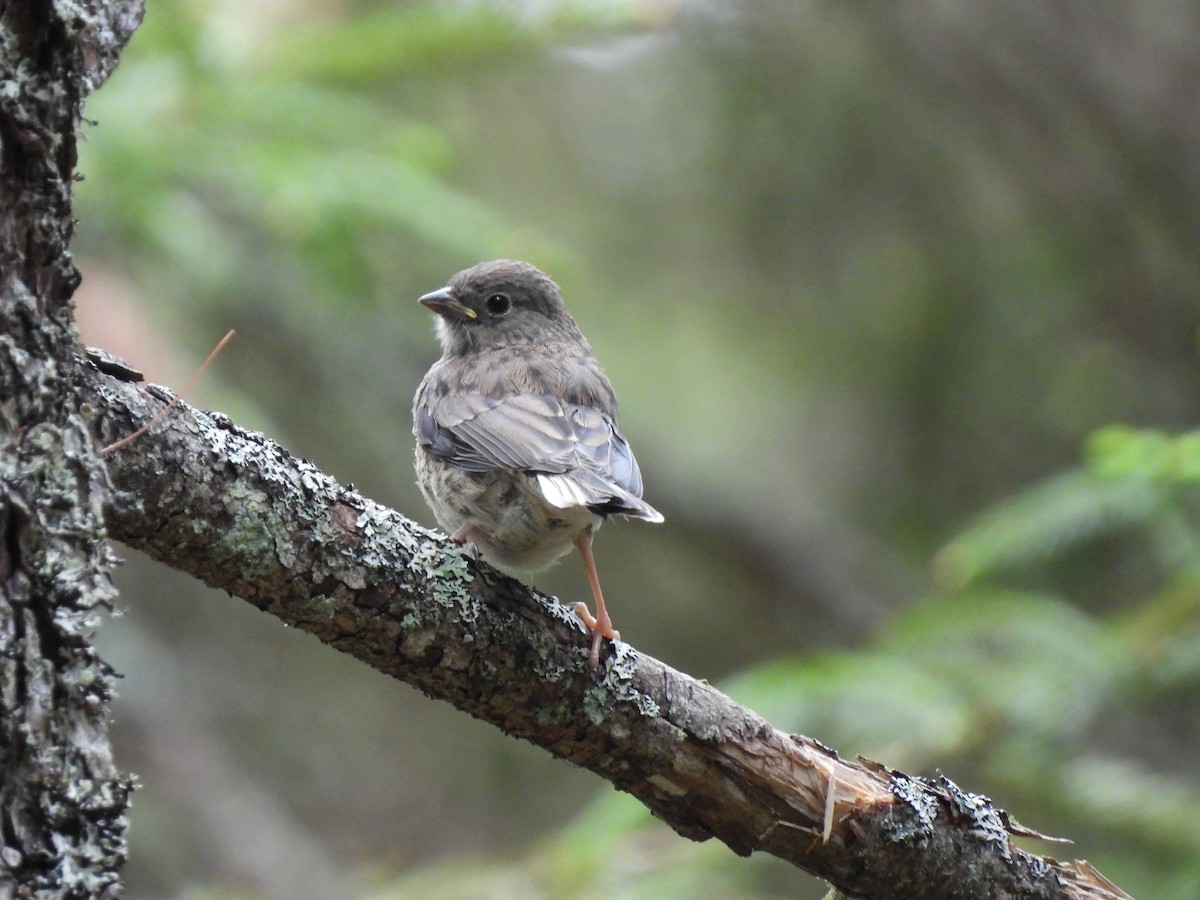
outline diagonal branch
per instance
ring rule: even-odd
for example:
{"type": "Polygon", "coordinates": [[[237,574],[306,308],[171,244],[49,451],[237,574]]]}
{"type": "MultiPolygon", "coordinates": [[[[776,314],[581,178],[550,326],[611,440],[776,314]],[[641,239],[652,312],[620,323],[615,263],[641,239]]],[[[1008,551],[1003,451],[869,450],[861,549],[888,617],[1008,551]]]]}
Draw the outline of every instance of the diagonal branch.
{"type": "MultiPolygon", "coordinates": [[[[912,778],[870,762],[845,760],[813,739],[785,734],[715,689],[619,643],[598,677],[587,663],[589,637],[575,615],[555,601],[476,562],[450,540],[362,497],[260,435],[242,430],[223,415],[199,412],[180,402],[153,431],[107,458],[110,476],[121,494],[106,516],[112,536],[214,587],[222,588],[380,670],[601,776],[637,798],[681,835],[696,840],[717,837],[738,853],[769,852],[828,880],[848,895],[867,897],[953,897],[1118,898],[1127,896],[1083,861],[1064,863],[1024,852],[1011,844],[1010,835],[1032,835],[979,795],[970,794],[949,781],[912,778]]],[[[79,404],[98,440],[108,443],[136,429],[172,398],[163,388],[140,389],[80,360],[74,375],[79,404]]]]}

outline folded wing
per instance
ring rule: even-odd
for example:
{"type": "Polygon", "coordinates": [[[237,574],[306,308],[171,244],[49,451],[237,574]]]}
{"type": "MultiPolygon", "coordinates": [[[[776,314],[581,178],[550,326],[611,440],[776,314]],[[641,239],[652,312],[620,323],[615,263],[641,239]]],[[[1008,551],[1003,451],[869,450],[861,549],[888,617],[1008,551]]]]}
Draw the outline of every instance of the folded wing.
{"type": "Polygon", "coordinates": [[[523,394],[500,398],[471,393],[438,397],[418,405],[415,421],[418,440],[427,452],[470,472],[512,468],[535,476],[546,501],[557,508],[586,507],[600,515],[621,514],[658,522],[664,517],[641,499],[642,485],[639,467],[625,438],[611,418],[591,406],[563,403],[551,395],[523,394]]]}

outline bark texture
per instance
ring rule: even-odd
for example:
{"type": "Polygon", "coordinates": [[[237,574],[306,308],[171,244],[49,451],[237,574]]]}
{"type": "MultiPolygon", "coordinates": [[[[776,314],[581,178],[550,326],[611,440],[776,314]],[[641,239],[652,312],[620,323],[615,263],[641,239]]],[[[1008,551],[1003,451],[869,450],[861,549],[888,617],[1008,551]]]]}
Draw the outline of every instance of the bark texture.
{"type": "Polygon", "coordinates": [[[82,99],[105,79],[141,16],[141,2],[26,2],[0,3],[0,772],[0,896],[79,897],[115,896],[119,891],[118,870],[125,857],[125,817],[130,784],[114,767],[107,738],[105,705],[112,693],[112,674],[89,645],[97,617],[113,596],[101,513],[111,491],[87,428],[68,389],[76,340],[69,300],[80,278],[67,250],[72,228],[71,193],[82,99]]]}
{"type": "MultiPolygon", "coordinates": [[[[179,405],[150,433],[109,457],[111,477],[120,490],[107,515],[113,535],[169,565],[229,592],[426,693],[595,772],[640,800],[681,835],[695,840],[717,837],[738,853],[770,852],[834,883],[845,895],[863,897],[948,897],[1113,898],[1127,896],[1084,862],[1060,862],[1021,851],[1010,842],[1013,834],[1030,834],[987,800],[948,781],[912,778],[866,761],[849,761],[810,738],[785,734],[713,688],[619,643],[607,653],[599,677],[587,664],[589,637],[576,617],[560,604],[477,562],[457,545],[348,489],[258,434],[246,432],[224,417],[179,405]]],[[[77,369],[77,393],[98,437],[107,443],[129,434],[172,399],[163,388],[142,389],[81,360],[77,369]]]]}

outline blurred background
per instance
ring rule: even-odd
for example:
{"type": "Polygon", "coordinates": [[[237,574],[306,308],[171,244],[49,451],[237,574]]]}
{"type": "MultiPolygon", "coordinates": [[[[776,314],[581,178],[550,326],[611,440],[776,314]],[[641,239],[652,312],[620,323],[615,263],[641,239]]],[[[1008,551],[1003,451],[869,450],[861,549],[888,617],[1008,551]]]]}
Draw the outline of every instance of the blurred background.
{"type": "MultiPolygon", "coordinates": [[[[413,301],[474,261],[506,255],[529,260],[552,274],[614,381],[651,502],[668,516],[665,526],[615,522],[597,537],[597,559],[617,626],[637,648],[716,684],[778,725],[916,774],[945,774],[1072,846],[1026,843],[1036,852],[1087,859],[1136,896],[1191,900],[1200,895],[1200,293],[1200,16],[1195,3],[841,3],[794,0],[479,0],[475,2],[154,0],[112,80],[90,102],[78,197],[79,317],[84,336],[177,388],[229,327],[239,334],[189,399],[264,433],[375,499],[433,525],[412,481],[411,394],[438,353],[429,314],[413,301]]],[[[137,774],[127,879],[130,897],[821,897],[821,883],[770,858],[739,859],[718,843],[689,844],[592,776],[435,703],[233,599],[126,551],[119,614],[99,634],[104,656],[125,676],[112,727],[121,765],[137,774]]],[[[588,596],[581,569],[572,560],[537,581],[566,601],[588,596]]]]}

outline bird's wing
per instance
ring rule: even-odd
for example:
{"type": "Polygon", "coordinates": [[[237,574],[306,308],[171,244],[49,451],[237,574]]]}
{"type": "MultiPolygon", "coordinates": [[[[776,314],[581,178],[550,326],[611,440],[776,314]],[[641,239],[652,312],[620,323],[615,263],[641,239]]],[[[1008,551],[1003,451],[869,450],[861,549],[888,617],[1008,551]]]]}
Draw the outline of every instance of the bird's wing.
{"type": "Polygon", "coordinates": [[[418,403],[415,419],[417,438],[428,453],[461,468],[473,471],[512,469],[535,474],[549,504],[562,508],[585,506],[600,514],[618,513],[659,521],[662,515],[640,499],[642,487],[640,470],[628,444],[613,420],[592,406],[564,403],[552,395],[523,393],[500,398],[474,394],[452,394],[418,403]]]}

